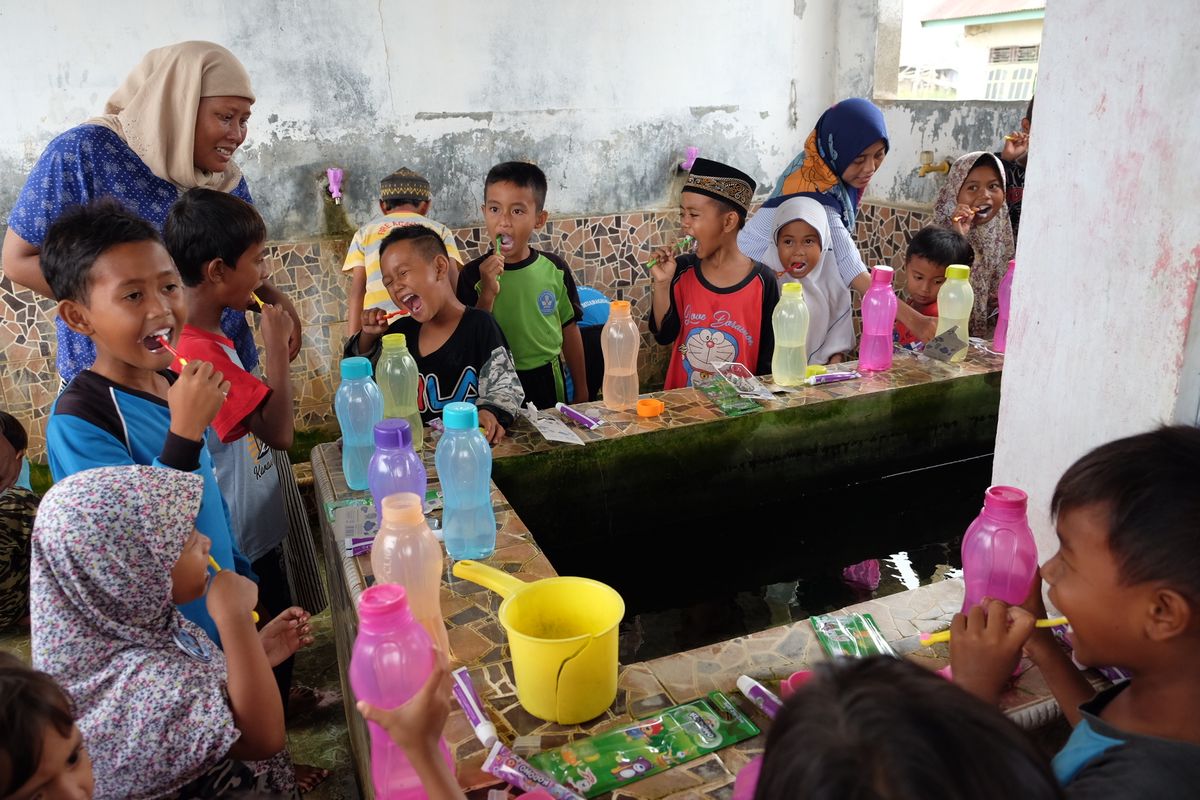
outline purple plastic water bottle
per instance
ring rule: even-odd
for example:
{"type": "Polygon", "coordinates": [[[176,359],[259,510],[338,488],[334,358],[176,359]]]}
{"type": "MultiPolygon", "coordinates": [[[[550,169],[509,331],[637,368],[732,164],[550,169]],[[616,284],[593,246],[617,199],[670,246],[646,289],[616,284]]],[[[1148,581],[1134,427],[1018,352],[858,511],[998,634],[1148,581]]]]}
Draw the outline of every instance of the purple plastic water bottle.
{"type": "Polygon", "coordinates": [[[965,585],[964,614],[986,597],[1001,600],[1011,605],[1018,605],[1025,600],[1038,565],[1037,546],[1026,517],[1027,494],[1016,487],[997,485],[986,489],[983,508],[964,534],[961,550],[965,585]]]}
{"type": "Polygon", "coordinates": [[[858,368],[863,371],[885,371],[891,368],[893,353],[893,331],[897,310],[897,298],[892,288],[893,270],[885,266],[875,266],[872,272],[872,283],[861,302],[862,324],[862,334],[859,345],[859,357],[858,368]]]}
{"type": "MultiPolygon", "coordinates": [[[[397,584],[379,584],[363,590],[359,602],[359,631],[354,645],[349,671],[349,680],[355,697],[379,708],[390,709],[405,703],[424,686],[434,668],[434,652],[429,634],[413,617],[409,609],[405,589],[397,584]]],[[[383,728],[372,722],[368,722],[371,741],[371,766],[375,795],[378,800],[415,800],[427,797],[416,771],[402,749],[394,743],[383,728]]],[[[443,737],[439,743],[442,754],[453,773],[454,763],[443,737]]]]}
{"type": "Polygon", "coordinates": [[[427,473],[420,457],[415,452],[412,445],[412,432],[409,422],[404,419],[385,419],[375,424],[373,429],[375,448],[368,465],[368,486],[372,495],[377,513],[377,528],[382,524],[383,498],[393,494],[407,492],[415,494],[424,501],[428,486],[427,473]]]}
{"type": "Polygon", "coordinates": [[[1004,353],[1006,349],[1006,341],[1010,315],[1011,289],[1015,267],[1015,260],[1009,260],[1007,270],[998,287],[998,319],[994,334],[993,351],[1000,353],[1004,353]]]}

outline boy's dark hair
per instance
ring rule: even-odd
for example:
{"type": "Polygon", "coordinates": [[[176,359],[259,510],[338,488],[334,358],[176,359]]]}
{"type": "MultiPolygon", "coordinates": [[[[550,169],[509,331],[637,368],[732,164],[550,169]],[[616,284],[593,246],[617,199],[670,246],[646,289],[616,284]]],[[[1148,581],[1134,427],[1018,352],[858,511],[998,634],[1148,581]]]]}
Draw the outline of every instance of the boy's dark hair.
{"type": "Polygon", "coordinates": [[[1034,107],[1034,101],[1035,97],[1032,95],[1028,103],[1026,112],[1024,118],[1032,122],[1033,111],[1034,107]]]}
{"type": "Polygon", "coordinates": [[[381,262],[385,252],[392,244],[403,241],[410,241],[426,261],[431,261],[439,255],[448,256],[446,248],[440,234],[426,226],[418,224],[400,226],[392,229],[381,243],[378,253],[378,257],[381,262]]]}
{"type": "Polygon", "coordinates": [[[487,188],[496,183],[507,182],[532,191],[535,199],[536,209],[539,213],[544,209],[548,186],[545,174],[537,165],[531,163],[515,161],[510,161],[493,166],[489,171],[485,180],[485,196],[487,188]]]}
{"type": "Polygon", "coordinates": [[[973,249],[968,240],[956,231],[938,226],[927,226],[916,233],[910,241],[906,253],[906,261],[914,257],[922,257],[930,262],[944,267],[953,264],[972,265],[974,258],[973,249]]]}
{"type": "Polygon", "coordinates": [[[45,727],[50,724],[64,738],[70,735],[74,726],[71,702],[66,694],[48,674],[31,669],[10,653],[0,652],[0,796],[7,797],[30,780],[37,770],[40,763],[45,727]]]}
{"type": "Polygon", "coordinates": [[[1117,562],[1119,576],[1124,583],[1162,582],[1187,596],[1191,602],[1200,604],[1200,542],[1196,528],[1200,515],[1200,429],[1179,424],[1103,444],[1076,461],[1059,479],[1051,501],[1051,513],[1056,519],[1066,512],[1097,504],[1108,507],[1108,544],[1117,562]]]}
{"type": "Polygon", "coordinates": [[[266,239],[266,228],[261,216],[253,205],[228,193],[204,188],[192,188],[183,194],[170,209],[164,227],[164,240],[185,285],[191,287],[197,286],[203,282],[203,266],[218,257],[230,268],[235,268],[237,262],[250,247],[263,243],[266,239]]]}
{"type": "Polygon", "coordinates": [[[805,798],[868,800],[927,797],[980,800],[1020,797],[1029,800],[1063,796],[1049,764],[1028,737],[1001,712],[934,673],[898,658],[878,656],[866,659],[847,659],[819,664],[812,679],[787,700],[769,732],[754,800],[805,798]]]}
{"type": "Polygon", "coordinates": [[[70,300],[86,304],[90,285],[89,274],[96,260],[106,251],[117,245],[147,241],[163,243],[159,233],[153,226],[111,197],[104,197],[85,205],[72,207],[59,216],[47,231],[40,253],[40,265],[55,300],[70,300]]]}
{"type": "Polygon", "coordinates": [[[747,215],[745,210],[727,201],[717,198],[709,197],[709,199],[717,205],[720,214],[735,213],[738,215],[738,230],[743,229],[747,219],[747,215]]]}
{"type": "Polygon", "coordinates": [[[407,206],[411,206],[415,209],[419,207],[421,203],[426,202],[429,198],[398,197],[381,200],[380,201],[384,214],[407,206]]]}
{"type": "Polygon", "coordinates": [[[0,411],[0,432],[16,452],[28,450],[28,436],[26,431],[17,419],[7,412],[0,411]]]}

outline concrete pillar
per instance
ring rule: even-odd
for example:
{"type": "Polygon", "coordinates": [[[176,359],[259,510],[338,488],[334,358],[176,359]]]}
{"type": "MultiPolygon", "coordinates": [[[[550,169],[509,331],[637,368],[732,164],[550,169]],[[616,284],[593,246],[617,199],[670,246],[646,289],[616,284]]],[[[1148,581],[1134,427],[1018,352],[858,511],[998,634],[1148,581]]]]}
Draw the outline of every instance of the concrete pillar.
{"type": "Polygon", "coordinates": [[[1200,106],[1200,18],[1193,3],[1131,3],[1115,1],[1056,0],[1047,5],[1014,289],[1013,318],[1004,373],[994,472],[995,482],[1019,485],[1031,494],[1030,516],[1044,561],[1058,545],[1047,511],[1055,483],[1069,465],[1088,450],[1107,441],[1174,421],[1196,423],[1200,398],[1200,320],[1195,297],[1200,266],[1200,128],[1195,112],[1200,106]]]}

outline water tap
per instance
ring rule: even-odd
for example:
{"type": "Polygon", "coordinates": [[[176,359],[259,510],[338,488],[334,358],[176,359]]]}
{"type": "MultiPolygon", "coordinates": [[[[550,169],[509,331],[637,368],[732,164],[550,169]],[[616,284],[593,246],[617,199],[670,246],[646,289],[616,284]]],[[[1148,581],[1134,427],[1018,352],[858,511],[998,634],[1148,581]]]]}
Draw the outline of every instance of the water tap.
{"type": "Polygon", "coordinates": [[[948,173],[951,165],[950,159],[947,159],[935,165],[933,162],[934,154],[933,150],[922,150],[919,155],[920,165],[918,169],[919,177],[923,177],[931,173],[948,173]]]}
{"type": "Polygon", "coordinates": [[[341,187],[344,175],[343,169],[338,168],[328,168],[326,172],[328,180],[328,191],[336,204],[341,204],[342,196],[341,187]]]}
{"type": "Polygon", "coordinates": [[[699,154],[699,148],[695,146],[688,146],[686,149],[686,157],[684,161],[680,163],[679,168],[684,171],[690,171],[693,166],[695,161],[699,154]]]}

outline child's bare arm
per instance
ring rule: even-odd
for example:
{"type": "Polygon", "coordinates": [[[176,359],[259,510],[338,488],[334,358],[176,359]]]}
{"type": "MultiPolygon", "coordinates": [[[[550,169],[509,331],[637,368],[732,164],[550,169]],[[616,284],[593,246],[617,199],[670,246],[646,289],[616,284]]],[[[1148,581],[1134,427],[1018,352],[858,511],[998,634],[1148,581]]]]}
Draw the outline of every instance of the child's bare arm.
{"type": "Polygon", "coordinates": [[[927,342],[935,336],[937,327],[937,319],[923,315],[904,302],[899,302],[897,306],[897,318],[914,336],[922,341],[927,342]]]}
{"type": "Polygon", "coordinates": [[[583,403],[589,400],[586,369],[586,364],[582,339],[577,323],[571,322],[562,328],[563,339],[562,354],[570,371],[573,384],[573,397],[568,400],[573,403],[583,403]]]}
{"type": "Polygon", "coordinates": [[[289,361],[294,360],[299,353],[302,341],[302,323],[295,307],[290,298],[283,292],[278,289],[268,280],[260,284],[255,293],[264,303],[278,306],[287,312],[292,321],[292,327],[289,332],[287,352],[289,361]]]}
{"type": "Polygon", "coordinates": [[[366,280],[365,267],[352,268],[351,283],[347,299],[347,337],[352,336],[360,330],[362,326],[363,305],[365,297],[366,280]]]}
{"type": "Polygon", "coordinates": [[[372,308],[362,312],[362,327],[357,340],[357,354],[364,355],[371,353],[379,341],[387,332],[389,324],[386,314],[382,309],[372,308]]]}
{"type": "Polygon", "coordinates": [[[1035,631],[1025,645],[1025,652],[1040,670],[1046,683],[1069,723],[1074,727],[1082,718],[1078,706],[1091,699],[1095,693],[1094,689],[1066,652],[1060,647],[1049,629],[1040,629],[1035,631]]]}
{"type": "Polygon", "coordinates": [[[651,268],[652,290],[652,310],[653,320],[656,328],[661,328],[665,316],[670,308],[671,300],[671,284],[677,265],[673,248],[661,248],[655,252],[653,257],[658,262],[651,268]]]}
{"type": "Polygon", "coordinates": [[[207,607],[220,635],[227,664],[227,688],[234,721],[241,735],[230,751],[230,757],[242,760],[259,760],[271,757],[282,749],[285,741],[284,718],[281,698],[262,643],[252,621],[251,613],[257,603],[257,587],[252,581],[229,570],[223,570],[215,575],[207,595],[207,607]]]}
{"type": "Polygon", "coordinates": [[[276,449],[285,450],[291,447],[294,435],[294,414],[292,385],[290,378],[290,364],[287,357],[290,335],[293,329],[293,320],[281,306],[265,305],[262,309],[260,325],[266,348],[266,383],[272,390],[267,400],[255,410],[247,422],[251,432],[269,446],[276,449]]]}
{"type": "Polygon", "coordinates": [[[500,291],[499,281],[504,272],[504,260],[498,255],[493,253],[480,264],[480,279],[478,297],[476,305],[478,309],[490,312],[493,310],[494,302],[500,291]]]}

